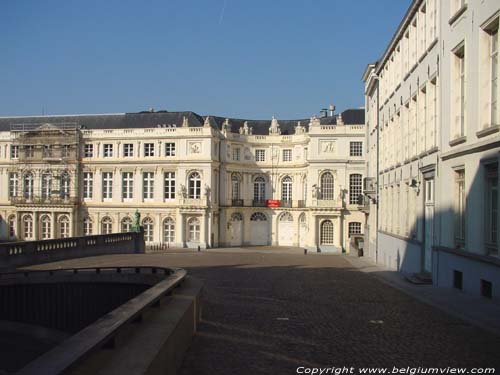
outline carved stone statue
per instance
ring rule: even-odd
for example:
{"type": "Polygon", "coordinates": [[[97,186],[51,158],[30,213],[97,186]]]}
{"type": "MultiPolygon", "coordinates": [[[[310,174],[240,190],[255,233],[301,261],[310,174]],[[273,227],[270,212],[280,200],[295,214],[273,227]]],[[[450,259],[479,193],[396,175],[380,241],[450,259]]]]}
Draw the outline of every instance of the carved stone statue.
{"type": "Polygon", "coordinates": [[[134,219],[133,224],[131,230],[134,232],[139,232],[140,230],[140,214],[137,208],[134,214],[134,219]]]}
{"type": "Polygon", "coordinates": [[[185,185],[181,184],[180,187],[179,194],[180,194],[182,198],[186,198],[187,196],[187,190],[185,185]]]}

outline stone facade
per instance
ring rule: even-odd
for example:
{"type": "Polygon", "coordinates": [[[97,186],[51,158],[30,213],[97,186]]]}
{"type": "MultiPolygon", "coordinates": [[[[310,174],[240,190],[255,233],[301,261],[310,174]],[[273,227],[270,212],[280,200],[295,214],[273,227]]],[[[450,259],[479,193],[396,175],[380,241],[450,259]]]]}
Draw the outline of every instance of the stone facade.
{"type": "Polygon", "coordinates": [[[191,112],[154,112],[133,114],[16,118],[0,118],[0,224],[2,240],[30,240],[129,231],[133,223],[135,211],[139,212],[147,245],[166,244],[172,247],[206,247],[256,245],[277,245],[298,246],[321,251],[348,251],[350,234],[363,233],[364,214],[357,208],[364,171],[364,110],[348,110],[341,114],[298,121],[250,121],[199,116],[191,112]],[[344,123],[342,115],[354,123],[344,123]]]}

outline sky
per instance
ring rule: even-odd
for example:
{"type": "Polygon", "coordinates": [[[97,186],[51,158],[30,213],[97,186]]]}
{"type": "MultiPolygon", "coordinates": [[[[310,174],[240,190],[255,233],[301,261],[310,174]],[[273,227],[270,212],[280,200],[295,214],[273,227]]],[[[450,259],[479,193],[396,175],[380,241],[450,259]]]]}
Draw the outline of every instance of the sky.
{"type": "Polygon", "coordinates": [[[362,74],[367,64],[381,57],[409,5],[411,0],[138,0],[1,0],[0,5],[0,116],[55,114],[82,114],[135,112],[149,109],[175,111],[191,110],[201,115],[217,115],[237,118],[268,119],[272,116],[283,119],[310,117],[332,103],[339,110],[363,107],[363,89],[362,74]]]}

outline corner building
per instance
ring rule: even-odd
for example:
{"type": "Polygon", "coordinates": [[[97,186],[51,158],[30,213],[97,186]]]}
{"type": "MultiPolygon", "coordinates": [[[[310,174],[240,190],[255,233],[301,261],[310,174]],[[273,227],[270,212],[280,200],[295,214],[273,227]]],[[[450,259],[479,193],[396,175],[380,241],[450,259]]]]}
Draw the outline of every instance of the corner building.
{"type": "Polygon", "coordinates": [[[133,223],[134,212],[138,209],[148,245],[167,245],[171,247],[210,247],[264,245],[299,246],[312,250],[340,252],[349,250],[350,236],[363,234],[364,213],[358,207],[364,173],[364,109],[352,109],[336,115],[332,111],[307,120],[281,121],[274,119],[267,121],[242,120],[211,116],[202,117],[192,112],[169,112],[165,111],[117,114],[0,118],[0,235],[2,240],[35,240],[129,231],[133,223]]]}

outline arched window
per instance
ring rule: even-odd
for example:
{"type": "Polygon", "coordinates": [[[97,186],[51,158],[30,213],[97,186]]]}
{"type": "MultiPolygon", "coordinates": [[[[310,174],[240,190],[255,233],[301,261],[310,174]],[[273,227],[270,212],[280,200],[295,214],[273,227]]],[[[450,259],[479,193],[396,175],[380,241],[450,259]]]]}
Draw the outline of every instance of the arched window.
{"type": "Polygon", "coordinates": [[[188,197],[191,199],[200,199],[201,197],[201,177],[199,173],[198,172],[194,172],[189,175],[188,182],[188,197]]]}
{"type": "Polygon", "coordinates": [[[306,226],[306,217],[305,213],[303,213],[299,216],[299,220],[300,226],[306,226]]]}
{"type": "Polygon", "coordinates": [[[232,198],[233,200],[237,200],[240,199],[240,180],[238,176],[234,174],[233,174],[231,178],[232,188],[232,198]]]}
{"type": "Polygon", "coordinates": [[[111,234],[112,232],[112,221],[110,217],[106,216],[101,221],[101,233],[104,234],[111,234]]]}
{"type": "Polygon", "coordinates": [[[132,220],[130,217],[126,217],[122,219],[121,224],[121,232],[130,232],[132,227],[132,220]]]}
{"type": "Polygon", "coordinates": [[[282,183],[282,195],[281,199],[284,201],[291,201],[292,199],[292,179],[288,176],[287,176],[283,178],[282,183]]]}
{"type": "Polygon", "coordinates": [[[48,215],[44,215],[40,218],[41,238],[43,240],[50,239],[51,237],[51,220],[49,216],[48,215]]]}
{"type": "Polygon", "coordinates": [[[351,174],[349,180],[349,203],[352,204],[357,204],[358,202],[358,198],[362,192],[362,175],[360,174],[351,174]]]}
{"type": "Polygon", "coordinates": [[[264,201],[265,199],[265,179],[262,177],[256,177],[254,180],[254,200],[259,201],[264,201]]]}
{"type": "Polygon", "coordinates": [[[321,199],[326,200],[334,200],[334,180],[333,176],[330,172],[326,172],[321,175],[320,184],[321,199]]]}
{"type": "Polygon", "coordinates": [[[60,185],[60,194],[61,198],[68,198],[70,195],[70,177],[69,173],[65,171],[61,174],[60,185]]]}
{"type": "Polygon", "coordinates": [[[153,242],[153,236],[154,224],[152,219],[148,217],[147,217],[142,221],[142,225],[144,229],[144,238],[145,242],[153,242]]]}
{"type": "Polygon", "coordinates": [[[279,220],[282,222],[293,222],[293,217],[289,212],[285,212],[280,216],[279,220]]]}
{"type": "Polygon", "coordinates": [[[198,218],[194,217],[194,218],[189,219],[188,223],[189,237],[189,241],[194,242],[199,242],[200,240],[200,222],[198,218]]]}
{"type": "Polygon", "coordinates": [[[320,240],[321,244],[329,245],[333,244],[334,236],[334,228],[333,224],[331,220],[326,220],[321,223],[320,240]]]}
{"type": "Polygon", "coordinates": [[[11,215],[8,219],[8,224],[9,238],[14,238],[16,235],[16,219],[15,215],[11,215]]]}
{"type": "Polygon", "coordinates": [[[163,225],[163,241],[167,243],[173,243],[175,240],[175,224],[174,220],[170,217],[169,217],[164,220],[163,225]]]}
{"type": "Polygon", "coordinates": [[[243,217],[241,213],[233,213],[231,216],[231,221],[243,221],[243,217]]]}
{"type": "Polygon", "coordinates": [[[90,217],[86,217],[83,221],[83,233],[85,236],[92,235],[93,231],[93,223],[90,217]]]}
{"type": "Polygon", "coordinates": [[[26,240],[33,239],[33,219],[31,215],[25,215],[23,218],[23,229],[24,239],[26,240]]]}
{"type": "Polygon", "coordinates": [[[266,215],[260,212],[255,212],[257,213],[252,214],[250,220],[253,221],[267,221],[267,219],[266,215]]]}
{"type": "Polygon", "coordinates": [[[70,221],[68,216],[64,215],[60,217],[59,222],[59,230],[60,238],[68,238],[70,235],[70,221]]]}
{"type": "Polygon", "coordinates": [[[24,197],[29,199],[33,198],[34,188],[34,178],[32,173],[31,172],[27,172],[24,176],[23,180],[24,196],[24,197]]]}
{"type": "Polygon", "coordinates": [[[52,182],[52,176],[50,173],[46,172],[42,174],[41,183],[41,197],[44,198],[50,198],[51,194],[52,182]]]}

